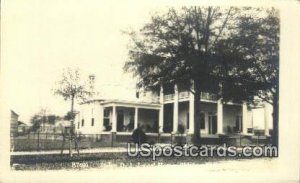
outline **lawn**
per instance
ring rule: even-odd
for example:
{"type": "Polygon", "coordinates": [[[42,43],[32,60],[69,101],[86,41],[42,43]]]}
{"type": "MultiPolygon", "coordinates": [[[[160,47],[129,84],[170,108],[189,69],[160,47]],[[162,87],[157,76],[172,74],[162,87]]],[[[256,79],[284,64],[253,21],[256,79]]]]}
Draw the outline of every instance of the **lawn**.
{"type": "Polygon", "coordinates": [[[67,155],[56,155],[22,156],[15,156],[11,158],[12,169],[17,170],[41,170],[78,169],[100,168],[115,167],[125,167],[148,166],[166,165],[185,164],[202,164],[210,162],[226,161],[231,160],[254,159],[258,158],[234,157],[158,157],[156,161],[153,161],[152,158],[138,157],[131,157],[127,156],[127,153],[121,152],[117,152],[115,153],[104,153],[84,154],[77,156],[70,157],[67,155]]]}

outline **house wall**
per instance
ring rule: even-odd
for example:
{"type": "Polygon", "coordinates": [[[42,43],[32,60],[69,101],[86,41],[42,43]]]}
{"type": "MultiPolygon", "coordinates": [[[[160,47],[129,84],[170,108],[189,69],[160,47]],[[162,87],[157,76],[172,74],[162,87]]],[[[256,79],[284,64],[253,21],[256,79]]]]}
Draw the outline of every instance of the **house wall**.
{"type": "MultiPolygon", "coordinates": [[[[242,106],[230,105],[223,105],[223,129],[224,133],[227,133],[227,126],[234,127],[235,127],[236,123],[236,116],[242,116],[242,106]]],[[[200,112],[205,114],[205,129],[201,129],[201,133],[204,134],[208,134],[209,119],[209,115],[217,115],[217,104],[215,103],[209,103],[201,102],[200,105],[200,112]]],[[[178,120],[179,118],[178,124],[183,124],[186,128],[187,126],[187,115],[189,111],[189,107],[188,102],[180,102],[179,105],[179,110],[178,114],[179,114],[178,120]]],[[[249,126],[249,124],[246,125],[249,126]]]]}
{"type": "Polygon", "coordinates": [[[80,105],[79,110],[79,114],[76,115],[75,122],[74,121],[76,131],[83,134],[96,134],[101,132],[103,127],[103,107],[97,102],[93,102],[91,103],[87,103],[80,105]],[[94,118],[94,126],[92,126],[92,118],[94,118]],[[84,119],[84,126],[82,126],[82,119],[84,119]],[[78,122],[79,124],[79,129],[78,126],[78,122]]]}
{"type": "Polygon", "coordinates": [[[18,116],[19,118],[18,114],[14,113],[16,112],[11,111],[11,115],[10,124],[11,125],[10,128],[10,132],[11,136],[16,136],[18,132],[18,116]]]}
{"type": "MultiPolygon", "coordinates": [[[[79,111],[80,111],[75,120],[75,130],[83,134],[98,134],[104,131],[103,120],[103,115],[104,109],[102,105],[98,102],[93,102],[80,105],[79,111]],[[91,126],[91,119],[94,118],[94,126],[91,126]],[[82,126],[82,119],[84,119],[84,126],[82,126]],[[79,130],[78,127],[78,122],[79,124],[79,130]]],[[[227,134],[227,127],[229,126],[232,128],[236,126],[236,116],[242,116],[242,106],[234,105],[229,105],[223,104],[223,132],[227,134]]],[[[159,111],[152,109],[145,109],[139,108],[138,117],[138,125],[141,126],[155,128],[158,124],[159,116],[159,111]]],[[[205,129],[201,129],[201,134],[208,134],[209,120],[209,115],[217,115],[217,103],[200,102],[200,112],[205,114],[205,129]]],[[[189,102],[179,102],[178,120],[178,124],[181,124],[185,126],[185,129],[187,129],[187,124],[189,109],[189,102]]],[[[130,111],[134,111],[134,108],[126,107],[117,107],[117,111],[119,110],[123,110],[124,118],[124,125],[128,125],[130,122],[130,111]]],[[[248,122],[247,127],[252,127],[252,118],[248,117],[248,122]]],[[[110,112],[110,123],[112,119],[112,109],[110,112]]],[[[250,111],[247,116],[252,116],[250,111]]]]}
{"type": "Polygon", "coordinates": [[[140,91],[139,95],[139,99],[140,101],[149,102],[158,102],[159,100],[159,92],[157,91],[158,92],[147,91],[143,92],[145,91],[140,91]]]}
{"type": "Polygon", "coordinates": [[[272,119],[273,107],[269,104],[265,104],[267,108],[267,113],[264,108],[260,108],[252,109],[253,119],[252,118],[253,128],[260,129],[264,129],[265,127],[265,115],[269,116],[267,118],[268,129],[272,129],[273,128],[272,119]]]}
{"type": "Polygon", "coordinates": [[[258,109],[253,109],[253,128],[258,129],[264,129],[264,108],[256,108],[258,109]]]}

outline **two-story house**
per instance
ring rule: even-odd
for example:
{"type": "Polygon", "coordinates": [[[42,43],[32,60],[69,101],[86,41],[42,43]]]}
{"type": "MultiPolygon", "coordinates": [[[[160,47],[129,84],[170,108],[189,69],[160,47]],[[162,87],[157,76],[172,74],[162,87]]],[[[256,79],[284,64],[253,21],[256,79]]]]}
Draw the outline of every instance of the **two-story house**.
{"type": "MultiPolygon", "coordinates": [[[[80,108],[75,120],[75,128],[77,133],[85,134],[112,135],[121,140],[130,138],[133,130],[140,126],[145,131],[147,135],[156,137],[158,134],[163,137],[167,137],[178,133],[178,126],[185,128],[185,135],[190,136],[194,134],[194,94],[184,90],[176,85],[170,87],[161,87],[159,92],[146,93],[146,96],[132,101],[128,101],[115,99],[95,99],[84,102],[80,104],[80,108]]],[[[213,138],[218,139],[221,135],[240,134],[249,136],[253,135],[252,131],[253,125],[253,110],[245,103],[234,103],[230,102],[224,103],[213,94],[207,93],[201,93],[200,100],[200,129],[202,138],[213,138]]],[[[270,111],[265,107],[264,121],[265,135],[269,135],[270,111]]]]}

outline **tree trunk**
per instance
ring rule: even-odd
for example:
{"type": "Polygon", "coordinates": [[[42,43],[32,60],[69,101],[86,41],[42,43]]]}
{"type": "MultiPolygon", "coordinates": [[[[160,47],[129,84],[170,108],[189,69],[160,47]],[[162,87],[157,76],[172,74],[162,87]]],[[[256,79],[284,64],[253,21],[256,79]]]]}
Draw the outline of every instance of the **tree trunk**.
{"type": "Polygon", "coordinates": [[[193,143],[196,145],[201,145],[200,140],[201,136],[200,131],[200,93],[201,93],[200,91],[198,82],[196,82],[194,83],[195,87],[194,102],[194,130],[193,143]]]}
{"type": "Polygon", "coordinates": [[[74,97],[72,97],[71,100],[71,112],[73,112],[74,108],[74,97]]]}
{"type": "Polygon", "coordinates": [[[72,143],[74,131],[73,127],[74,125],[73,113],[74,109],[74,96],[72,96],[71,101],[71,121],[70,128],[69,143],[69,154],[71,158],[73,154],[72,153],[72,143]]]}
{"type": "Polygon", "coordinates": [[[273,131],[271,135],[272,135],[272,145],[277,146],[278,149],[279,129],[279,99],[279,91],[277,88],[276,93],[274,96],[273,103],[273,115],[272,113],[273,119],[273,131]]]}

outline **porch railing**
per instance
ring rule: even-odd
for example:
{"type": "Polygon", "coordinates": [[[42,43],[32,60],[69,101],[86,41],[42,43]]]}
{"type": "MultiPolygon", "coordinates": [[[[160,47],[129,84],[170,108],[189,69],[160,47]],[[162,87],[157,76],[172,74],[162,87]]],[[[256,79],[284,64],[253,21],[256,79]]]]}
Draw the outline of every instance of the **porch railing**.
{"type": "Polygon", "coordinates": [[[159,103],[159,97],[152,97],[151,100],[151,102],[155,103],[159,103]]]}
{"type": "Polygon", "coordinates": [[[168,95],[164,95],[164,102],[170,101],[174,100],[174,94],[170,94],[168,95]]]}
{"type": "Polygon", "coordinates": [[[190,92],[184,91],[186,92],[180,92],[179,95],[179,99],[188,99],[190,95],[190,92]]]}
{"type": "MultiPolygon", "coordinates": [[[[201,92],[200,97],[200,99],[205,100],[213,101],[217,101],[217,95],[206,92],[201,92]]],[[[190,96],[191,95],[190,92],[186,91],[184,92],[180,92],[179,95],[179,99],[188,99],[190,96]]],[[[174,94],[167,94],[169,95],[164,95],[164,102],[166,102],[173,101],[174,99],[174,94]]]]}
{"type": "Polygon", "coordinates": [[[204,100],[208,100],[215,101],[217,100],[217,95],[206,92],[201,92],[200,98],[204,100]]]}

